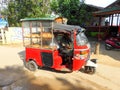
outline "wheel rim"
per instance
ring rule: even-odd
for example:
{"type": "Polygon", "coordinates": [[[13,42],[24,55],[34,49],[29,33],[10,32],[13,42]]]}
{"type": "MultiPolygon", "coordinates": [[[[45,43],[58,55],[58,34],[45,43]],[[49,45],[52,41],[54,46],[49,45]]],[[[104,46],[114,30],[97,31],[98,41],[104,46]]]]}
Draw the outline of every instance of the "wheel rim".
{"type": "Polygon", "coordinates": [[[28,65],[30,70],[34,71],[35,69],[35,68],[34,64],[31,63],[28,65]]]}
{"type": "Polygon", "coordinates": [[[37,70],[38,67],[34,61],[29,61],[27,64],[27,68],[31,71],[33,71],[37,70]]]}
{"type": "Polygon", "coordinates": [[[106,45],[105,45],[107,50],[111,50],[112,49],[112,45],[111,47],[106,45]]]}

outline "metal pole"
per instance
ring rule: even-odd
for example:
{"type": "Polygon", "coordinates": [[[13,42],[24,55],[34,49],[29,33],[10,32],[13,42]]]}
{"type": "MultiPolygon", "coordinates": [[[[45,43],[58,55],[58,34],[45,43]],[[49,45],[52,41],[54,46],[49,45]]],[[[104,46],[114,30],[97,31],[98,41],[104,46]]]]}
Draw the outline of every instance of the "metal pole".
{"type": "Polygon", "coordinates": [[[113,16],[112,14],[111,25],[112,27],[113,24],[113,16]]]}
{"type": "Polygon", "coordinates": [[[32,22],[29,23],[30,27],[30,44],[33,45],[32,40],[32,22]]]}
{"type": "Polygon", "coordinates": [[[99,20],[99,27],[98,25],[99,29],[98,36],[98,40],[101,40],[101,34],[100,36],[101,29],[100,31],[101,27],[101,21],[102,17],[100,15],[99,20]]]}
{"type": "Polygon", "coordinates": [[[42,48],[43,47],[42,42],[43,44],[42,40],[43,38],[42,37],[43,29],[42,22],[40,22],[40,35],[41,41],[40,39],[41,43],[40,45],[42,45],[40,47],[42,48]]]}
{"type": "Polygon", "coordinates": [[[117,16],[117,26],[119,26],[119,13],[117,16]]]}
{"type": "Polygon", "coordinates": [[[22,20],[22,34],[23,42],[23,46],[25,46],[25,41],[24,38],[25,40],[24,31],[24,25],[22,20]]]}

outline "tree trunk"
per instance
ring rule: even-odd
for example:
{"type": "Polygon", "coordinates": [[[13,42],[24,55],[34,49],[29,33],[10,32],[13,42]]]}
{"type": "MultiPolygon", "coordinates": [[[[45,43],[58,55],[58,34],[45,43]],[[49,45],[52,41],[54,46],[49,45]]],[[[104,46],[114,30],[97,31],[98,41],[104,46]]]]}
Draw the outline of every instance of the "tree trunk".
{"type": "Polygon", "coordinates": [[[95,50],[94,54],[100,55],[99,54],[100,43],[98,42],[95,46],[95,50]]]}

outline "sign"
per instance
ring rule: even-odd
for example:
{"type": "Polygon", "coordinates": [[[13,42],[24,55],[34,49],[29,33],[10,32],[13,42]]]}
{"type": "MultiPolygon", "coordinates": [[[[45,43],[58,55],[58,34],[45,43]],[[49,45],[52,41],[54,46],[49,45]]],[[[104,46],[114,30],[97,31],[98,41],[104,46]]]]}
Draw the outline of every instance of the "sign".
{"type": "Polygon", "coordinates": [[[0,19],[0,28],[4,28],[4,27],[8,26],[8,23],[5,19],[1,18],[0,19]]]}

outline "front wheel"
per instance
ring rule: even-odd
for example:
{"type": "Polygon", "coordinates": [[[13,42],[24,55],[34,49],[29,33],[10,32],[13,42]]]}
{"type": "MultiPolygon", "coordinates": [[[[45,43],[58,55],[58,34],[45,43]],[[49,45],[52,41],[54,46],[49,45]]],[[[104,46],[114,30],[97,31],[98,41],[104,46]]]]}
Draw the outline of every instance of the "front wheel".
{"type": "Polygon", "coordinates": [[[91,69],[90,74],[94,74],[96,72],[96,68],[95,67],[91,67],[91,69]]]}
{"type": "Polygon", "coordinates": [[[38,68],[37,64],[33,61],[29,61],[26,63],[26,67],[31,71],[36,71],[38,68]]]}
{"type": "Polygon", "coordinates": [[[96,68],[94,67],[89,66],[85,66],[85,73],[92,74],[94,74],[96,72],[96,68]]]}
{"type": "Polygon", "coordinates": [[[105,44],[105,48],[106,50],[110,50],[114,48],[110,45],[108,44],[105,44]]]}

